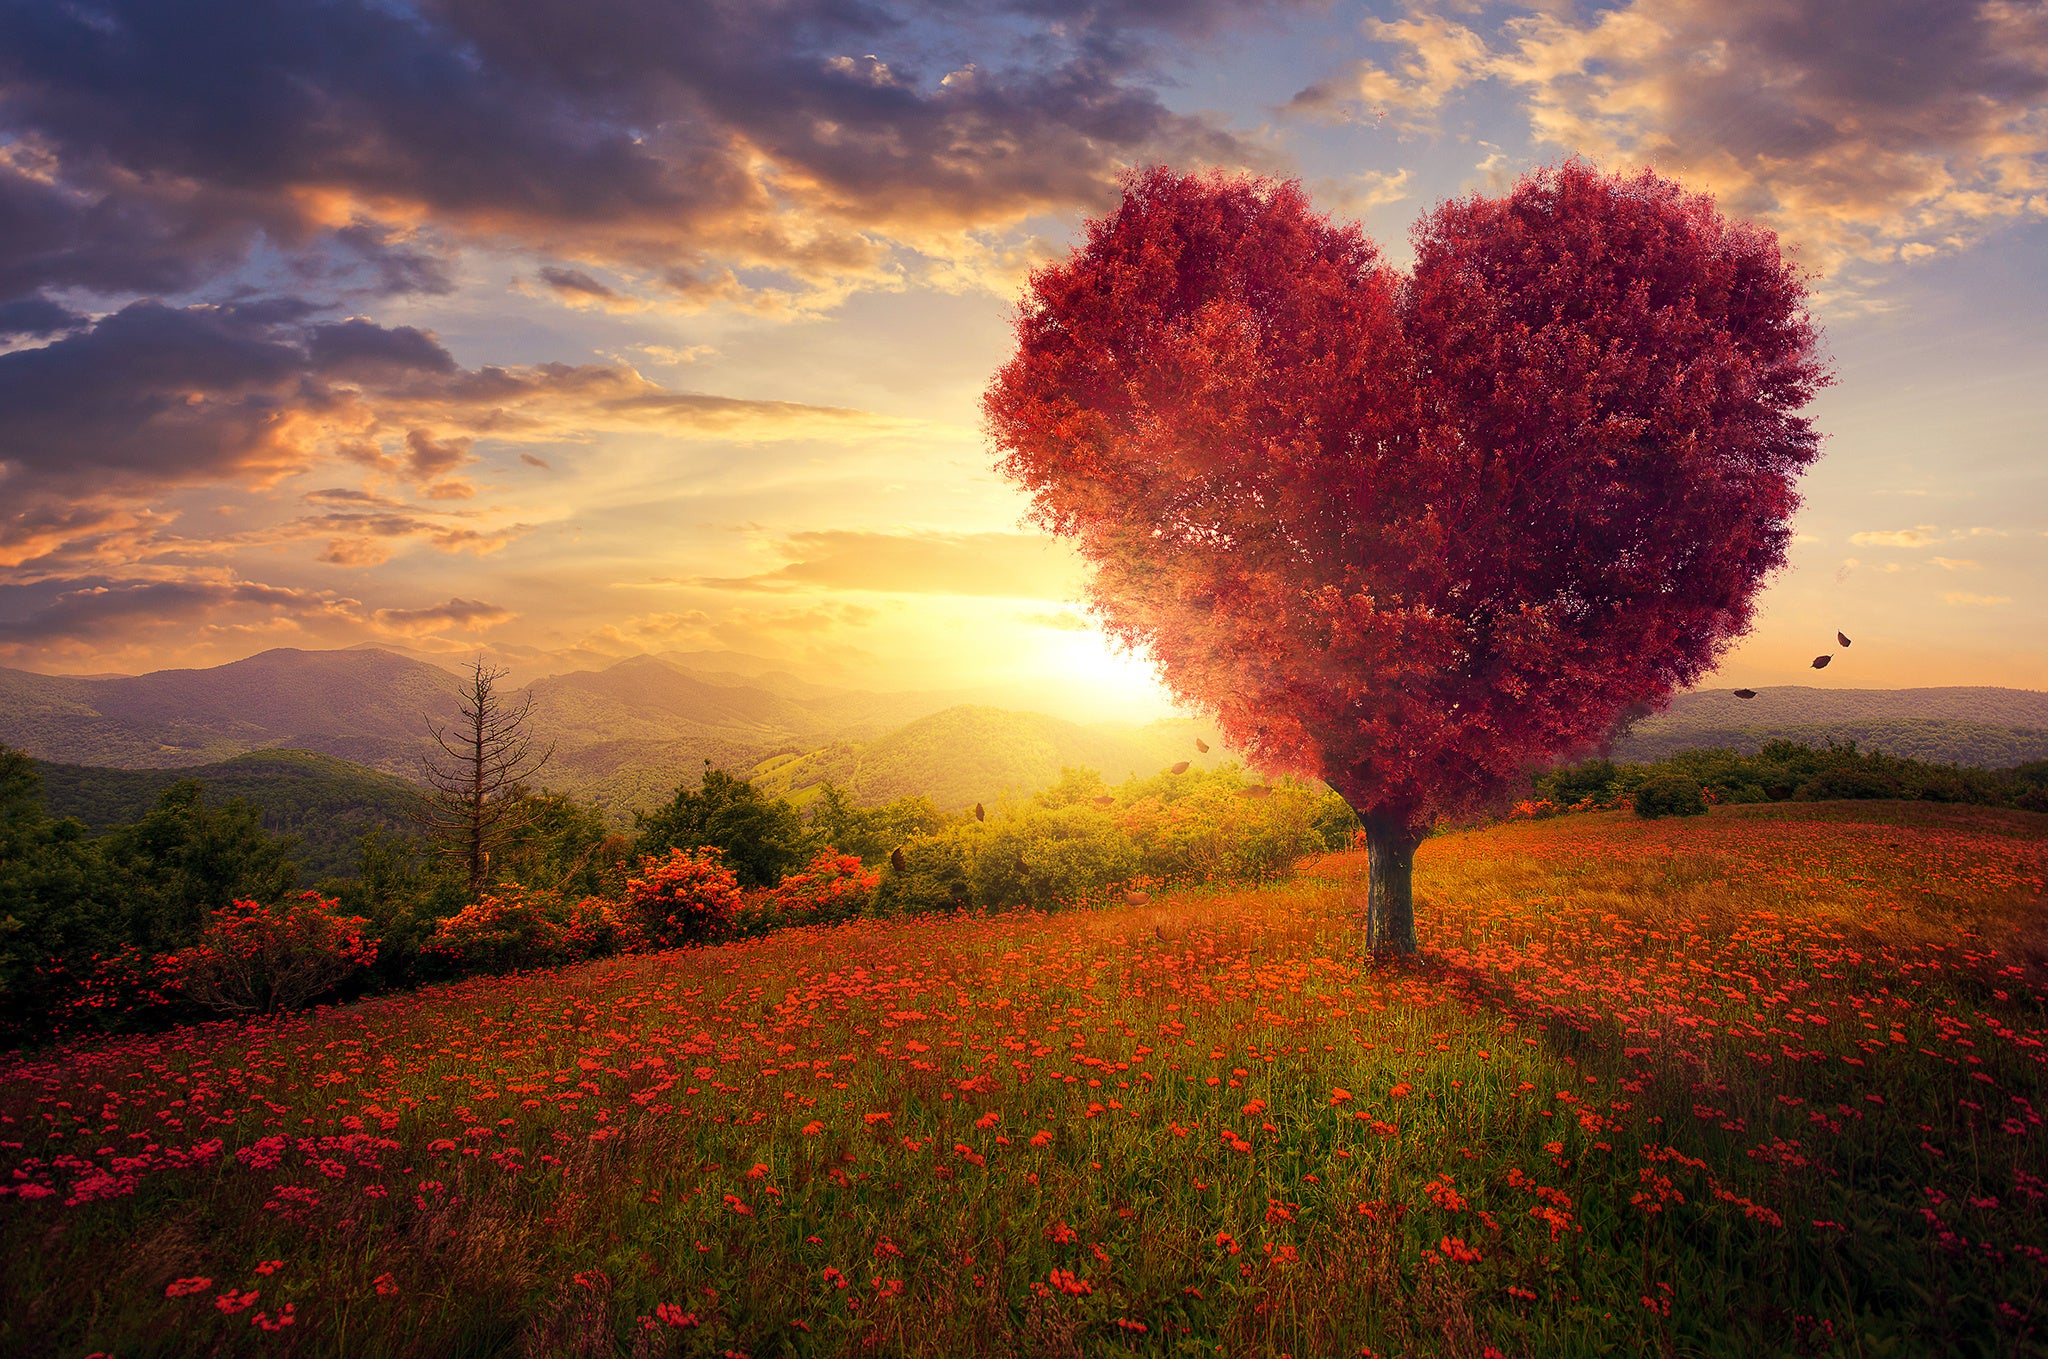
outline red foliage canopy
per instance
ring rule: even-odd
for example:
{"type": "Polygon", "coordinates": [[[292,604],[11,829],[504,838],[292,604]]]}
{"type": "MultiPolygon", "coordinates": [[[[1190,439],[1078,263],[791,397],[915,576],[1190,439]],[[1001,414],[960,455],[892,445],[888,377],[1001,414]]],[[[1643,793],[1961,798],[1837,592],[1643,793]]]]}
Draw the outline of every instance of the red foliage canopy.
{"type": "Polygon", "coordinates": [[[1596,744],[1631,705],[1659,706],[1705,673],[1748,624],[1758,584],[1784,563],[1797,474],[1817,455],[1818,437],[1798,411],[1827,381],[1801,278],[1766,229],[1725,220],[1708,200],[1648,172],[1620,178],[1575,161],[1526,175],[1505,198],[1449,201],[1414,228],[1414,274],[1393,272],[1359,229],[1314,213],[1298,184],[1150,169],[1126,177],[1123,200],[1066,260],[1034,273],[1017,321],[1018,353],[993,379],[984,408],[1006,472],[1032,492],[1034,518],[1075,541],[1092,568],[1091,604],[1118,641],[1149,652],[1172,690],[1205,710],[1258,763],[1322,777],[1362,813],[1411,828],[1494,801],[1546,755],[1596,744]]]}

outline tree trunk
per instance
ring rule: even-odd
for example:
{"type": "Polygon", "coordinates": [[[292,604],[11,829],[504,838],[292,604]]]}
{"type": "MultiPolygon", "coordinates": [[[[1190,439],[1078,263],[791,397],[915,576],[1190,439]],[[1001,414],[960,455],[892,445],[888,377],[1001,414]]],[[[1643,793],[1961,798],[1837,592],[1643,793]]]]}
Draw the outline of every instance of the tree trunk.
{"type": "Polygon", "coordinates": [[[1368,950],[1378,956],[1413,955],[1419,951],[1413,911],[1412,871],[1415,852],[1422,836],[1410,827],[1405,814],[1376,810],[1363,816],[1368,852],[1366,929],[1368,950]]]}

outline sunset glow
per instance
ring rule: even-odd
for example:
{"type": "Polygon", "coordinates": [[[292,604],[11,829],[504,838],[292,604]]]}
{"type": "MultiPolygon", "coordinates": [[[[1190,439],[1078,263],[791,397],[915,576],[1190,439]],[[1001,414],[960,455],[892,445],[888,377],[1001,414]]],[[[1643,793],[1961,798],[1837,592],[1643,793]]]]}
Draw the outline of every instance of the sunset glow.
{"type": "Polygon", "coordinates": [[[1834,5],[1634,0],[1583,7],[1234,2],[963,7],[896,0],[878,6],[460,5],[0,4],[0,222],[0,378],[0,665],[70,675],[214,665],[272,647],[382,645],[451,659],[486,650],[524,678],[665,651],[739,650],[816,680],[875,688],[1037,688],[1046,706],[1119,717],[1170,711],[1142,661],[1112,656],[1083,611],[1078,561],[1024,521],[1025,495],[995,474],[979,408],[1028,270],[1065,255],[1132,165],[1216,166],[1300,179],[1319,209],[1359,221],[1406,268],[1408,225],[1434,204],[1576,154],[1616,170],[1649,165],[1772,229],[1809,269],[1838,382],[1812,406],[1824,454],[1805,480],[1790,561],[1712,685],[2048,687],[2048,518],[2041,464],[2048,354],[2048,19],[2035,3],[1886,7],[1844,20],[1834,5]],[[1857,645],[1823,675],[1809,660],[1841,628],[1857,645]]]}

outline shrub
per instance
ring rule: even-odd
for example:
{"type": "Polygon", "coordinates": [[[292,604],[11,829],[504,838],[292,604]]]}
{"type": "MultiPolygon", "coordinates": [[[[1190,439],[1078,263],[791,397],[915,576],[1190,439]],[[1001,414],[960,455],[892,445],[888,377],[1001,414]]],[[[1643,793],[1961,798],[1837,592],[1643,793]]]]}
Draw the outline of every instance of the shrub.
{"type": "Polygon", "coordinates": [[[296,1007],[335,988],[352,973],[375,962],[377,948],[363,918],[337,915],[338,902],[308,891],[275,907],[244,899],[211,912],[198,943],[165,959],[174,987],[196,1003],[225,1012],[269,1012],[296,1007]]]}
{"type": "Polygon", "coordinates": [[[625,901],[636,922],[654,946],[665,947],[719,938],[732,931],[742,900],[735,873],[723,866],[721,850],[706,846],[688,852],[676,847],[663,856],[649,855],[641,858],[639,875],[628,879],[625,901]]]}
{"type": "Polygon", "coordinates": [[[69,965],[56,958],[35,969],[33,980],[38,983],[26,1014],[10,1014],[7,1030],[11,1036],[40,1030],[52,1036],[83,1027],[109,1031],[124,1028],[133,1017],[170,1006],[177,1000],[177,955],[153,955],[128,943],[111,952],[93,954],[69,965]]]}
{"type": "Polygon", "coordinates": [[[1635,815],[1651,820],[1666,815],[1689,815],[1704,814],[1708,809],[1700,784],[1684,774],[1659,774],[1644,780],[1634,792],[1633,799],[1635,815]]]}
{"type": "Polygon", "coordinates": [[[1538,800],[1547,800],[1559,807],[1576,807],[1583,803],[1596,807],[1609,802],[1616,795],[1617,769],[1610,760],[1600,759],[1573,766],[1566,766],[1547,772],[1535,781],[1538,800]]]}
{"type": "Polygon", "coordinates": [[[421,954],[449,961],[462,970],[502,971],[560,961],[569,955],[567,933],[559,919],[562,903],[552,892],[529,890],[513,884],[485,894],[442,921],[420,947],[421,954]]]}
{"type": "Polygon", "coordinates": [[[1902,797],[1903,783],[1896,775],[1882,768],[1873,768],[1861,763],[1835,765],[1821,770],[1798,786],[1794,796],[1800,800],[1863,799],[1886,799],[1902,797]]]}
{"type": "Polygon", "coordinates": [[[860,858],[829,847],[814,856],[803,871],[785,877],[775,888],[746,893],[738,923],[742,933],[757,933],[787,925],[838,923],[864,913],[880,880],[879,871],[866,869],[860,858]]]}
{"type": "Polygon", "coordinates": [[[566,954],[573,958],[597,957],[636,951],[645,946],[647,936],[629,909],[621,903],[597,896],[586,896],[567,908],[563,944],[566,954]]]}

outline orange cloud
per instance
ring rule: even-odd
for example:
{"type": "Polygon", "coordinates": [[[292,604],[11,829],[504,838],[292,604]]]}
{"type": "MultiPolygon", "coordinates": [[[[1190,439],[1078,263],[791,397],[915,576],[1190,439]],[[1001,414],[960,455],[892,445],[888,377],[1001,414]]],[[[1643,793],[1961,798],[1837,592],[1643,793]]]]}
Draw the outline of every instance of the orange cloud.
{"type": "Polygon", "coordinates": [[[776,569],[750,576],[721,578],[701,577],[688,583],[712,589],[782,593],[803,590],[854,590],[887,593],[1066,599],[1079,594],[1083,569],[1071,549],[1046,537],[1011,533],[889,533],[866,531],[814,531],[789,535],[776,549],[791,560],[776,569]]]}
{"type": "Polygon", "coordinates": [[[1391,63],[1362,62],[1344,78],[1302,91],[1296,110],[1325,115],[1380,102],[1426,115],[1471,86],[1490,81],[1521,92],[1535,140],[1613,166],[1651,166],[1713,192],[1726,210],[1764,220],[1801,247],[1808,262],[1830,270],[1849,262],[1911,261],[1960,247],[2000,222],[2048,215],[2048,125],[2040,114],[2048,87],[2048,9],[2010,1],[1844,9],[1828,0],[1633,0],[1586,14],[1548,8],[1509,19],[1490,40],[1418,3],[1402,22],[1368,22],[1365,35],[1396,50],[1391,63]]]}

